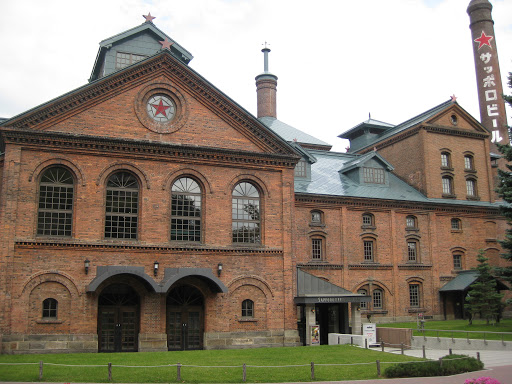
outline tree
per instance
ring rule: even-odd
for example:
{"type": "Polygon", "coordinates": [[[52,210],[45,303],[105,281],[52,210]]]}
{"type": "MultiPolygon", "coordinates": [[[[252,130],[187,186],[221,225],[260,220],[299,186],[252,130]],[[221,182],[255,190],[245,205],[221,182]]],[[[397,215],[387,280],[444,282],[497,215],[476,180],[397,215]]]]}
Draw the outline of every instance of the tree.
{"type": "Polygon", "coordinates": [[[466,298],[466,308],[470,315],[469,324],[471,325],[475,314],[479,313],[481,318],[486,319],[488,325],[490,320],[495,322],[501,313],[502,305],[501,301],[504,295],[499,293],[497,289],[497,284],[496,280],[492,274],[492,268],[487,261],[489,259],[484,256],[484,251],[480,250],[477,257],[479,264],[476,268],[478,272],[478,278],[470,287],[470,289],[466,298]]]}
{"type": "MultiPolygon", "coordinates": [[[[506,218],[509,225],[512,225],[512,152],[512,148],[509,144],[505,145],[498,144],[498,147],[504,158],[507,162],[506,166],[507,170],[498,169],[499,183],[497,190],[499,196],[508,204],[503,204],[500,208],[501,212],[506,218]]],[[[502,258],[512,263],[512,229],[510,227],[506,232],[504,240],[500,242],[503,248],[506,252],[501,255],[502,258]]],[[[511,284],[512,282],[512,264],[508,265],[510,266],[504,267],[496,268],[496,273],[511,284]]],[[[510,106],[512,106],[512,96],[503,95],[505,102],[510,106]]],[[[509,87],[512,88],[512,72],[509,73],[508,82],[509,87]]],[[[512,304],[512,299],[508,299],[507,304],[512,304]]]]}

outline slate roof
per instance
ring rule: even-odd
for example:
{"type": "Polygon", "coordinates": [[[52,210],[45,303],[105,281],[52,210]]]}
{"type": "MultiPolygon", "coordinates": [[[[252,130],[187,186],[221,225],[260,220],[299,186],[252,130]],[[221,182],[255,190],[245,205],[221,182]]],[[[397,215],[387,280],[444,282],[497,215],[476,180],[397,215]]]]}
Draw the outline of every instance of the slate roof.
{"type": "Polygon", "coordinates": [[[473,283],[478,279],[478,271],[462,271],[453,279],[440,288],[439,292],[461,291],[465,291],[473,283]]]}
{"type": "MultiPolygon", "coordinates": [[[[295,193],[331,196],[336,197],[348,197],[395,200],[425,203],[431,203],[449,205],[474,206],[492,208],[498,208],[501,203],[492,203],[484,201],[477,201],[428,198],[420,192],[399,178],[391,172],[386,172],[389,181],[387,185],[379,184],[369,185],[356,182],[344,174],[354,164],[361,166],[368,160],[378,154],[374,152],[369,154],[361,155],[346,153],[331,152],[319,150],[308,150],[318,160],[311,167],[311,180],[295,179],[295,193]]],[[[384,162],[384,169],[389,169],[384,162]]]]}
{"type": "Polygon", "coordinates": [[[295,141],[299,143],[318,145],[331,147],[331,145],[306,133],[295,128],[273,117],[260,117],[259,120],[273,131],[284,139],[289,142],[293,142],[295,141]]]}

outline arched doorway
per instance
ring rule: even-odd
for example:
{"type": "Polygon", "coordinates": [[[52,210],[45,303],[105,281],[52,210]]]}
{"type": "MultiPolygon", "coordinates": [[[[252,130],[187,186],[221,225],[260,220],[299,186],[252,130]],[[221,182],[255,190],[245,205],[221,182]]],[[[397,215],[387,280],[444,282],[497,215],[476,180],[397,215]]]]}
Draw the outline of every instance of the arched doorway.
{"type": "Polygon", "coordinates": [[[140,302],[138,294],[133,288],[126,284],[112,284],[107,287],[101,292],[98,302],[98,344],[99,352],[132,352],[137,351],[138,347],[139,320],[140,318],[140,302]]]}
{"type": "Polygon", "coordinates": [[[203,349],[204,318],[204,298],[201,292],[195,287],[188,285],[181,285],[172,289],[167,297],[167,324],[168,350],[182,350],[203,349]]]}

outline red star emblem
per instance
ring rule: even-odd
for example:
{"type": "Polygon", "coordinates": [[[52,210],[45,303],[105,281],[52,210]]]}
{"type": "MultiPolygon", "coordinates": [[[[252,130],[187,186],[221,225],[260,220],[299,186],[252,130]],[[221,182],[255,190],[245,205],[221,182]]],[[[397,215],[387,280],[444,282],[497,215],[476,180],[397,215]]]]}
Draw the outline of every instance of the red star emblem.
{"type": "Polygon", "coordinates": [[[159,103],[160,104],[152,104],[150,105],[156,109],[155,113],[155,117],[159,115],[160,114],[167,118],[166,110],[171,107],[163,105],[163,101],[161,99],[159,103]]]}
{"type": "Polygon", "coordinates": [[[143,15],[143,16],[146,20],[146,22],[151,22],[152,24],[152,20],[156,18],[152,16],[151,15],[149,11],[148,15],[143,15]]]}
{"type": "Polygon", "coordinates": [[[482,46],[487,45],[491,48],[490,42],[493,38],[493,36],[487,36],[483,30],[482,33],[480,37],[474,40],[474,41],[479,43],[479,46],[478,48],[479,50],[482,46]]]}
{"type": "Polygon", "coordinates": [[[451,95],[453,96],[450,96],[451,100],[451,102],[456,102],[457,98],[455,95],[451,95]]]}
{"type": "Polygon", "coordinates": [[[172,45],[174,44],[174,43],[168,40],[167,37],[166,37],[164,41],[160,41],[158,42],[162,45],[161,49],[166,49],[170,50],[172,45]]]}

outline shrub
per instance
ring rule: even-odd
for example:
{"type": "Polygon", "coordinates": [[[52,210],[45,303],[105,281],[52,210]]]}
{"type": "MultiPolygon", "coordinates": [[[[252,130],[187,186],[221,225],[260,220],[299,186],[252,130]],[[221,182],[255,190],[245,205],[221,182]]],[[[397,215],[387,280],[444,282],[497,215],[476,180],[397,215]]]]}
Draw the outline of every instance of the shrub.
{"type": "Polygon", "coordinates": [[[397,377],[418,377],[443,376],[452,375],[465,372],[469,372],[483,369],[484,366],[482,362],[474,358],[464,355],[450,355],[442,357],[442,367],[438,361],[427,361],[403,363],[398,364],[387,368],[384,373],[386,377],[392,378],[397,377]]]}

